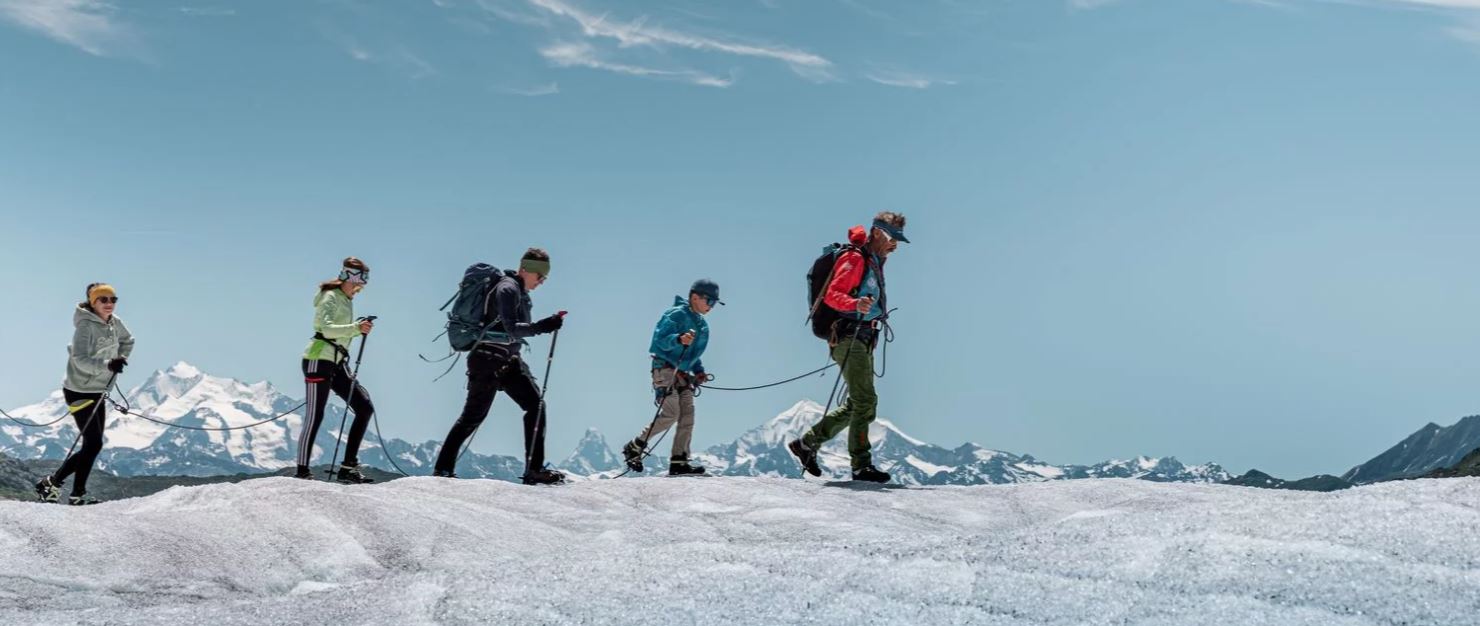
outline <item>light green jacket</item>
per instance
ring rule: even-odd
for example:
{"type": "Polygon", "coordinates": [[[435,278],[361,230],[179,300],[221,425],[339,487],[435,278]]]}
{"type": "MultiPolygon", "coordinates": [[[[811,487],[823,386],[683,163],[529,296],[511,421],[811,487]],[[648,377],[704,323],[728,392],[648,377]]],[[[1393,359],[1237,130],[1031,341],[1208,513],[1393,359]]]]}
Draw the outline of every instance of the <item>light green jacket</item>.
{"type": "Polygon", "coordinates": [[[107,385],[112,374],[107,368],[108,361],[117,357],[128,358],[134,346],[134,338],[121,319],[115,315],[107,323],[86,306],[79,304],[74,311],[74,337],[68,350],[69,356],[64,388],[79,393],[99,393],[107,391],[107,385]]]}
{"type": "Polygon", "coordinates": [[[315,332],[330,340],[328,342],[315,338],[309,344],[303,356],[304,360],[317,360],[336,361],[347,360],[350,342],[361,333],[354,316],[352,300],[340,288],[326,291],[320,291],[314,300],[315,310],[313,327],[315,332]]]}

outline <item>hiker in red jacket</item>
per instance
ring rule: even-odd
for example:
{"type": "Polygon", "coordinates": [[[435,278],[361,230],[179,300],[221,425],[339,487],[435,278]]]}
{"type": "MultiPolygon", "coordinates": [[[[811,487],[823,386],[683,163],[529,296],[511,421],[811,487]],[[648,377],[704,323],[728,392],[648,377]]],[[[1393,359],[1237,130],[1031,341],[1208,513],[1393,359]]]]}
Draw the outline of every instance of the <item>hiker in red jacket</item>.
{"type": "Polygon", "coordinates": [[[858,225],[849,231],[850,245],[842,248],[836,257],[829,280],[821,296],[821,305],[836,311],[838,319],[833,322],[829,342],[832,357],[841,367],[841,375],[848,387],[847,399],[800,438],[787,445],[808,473],[820,477],[821,471],[816,451],[845,428],[849,428],[848,447],[854,480],[884,483],[890,481],[890,475],[873,466],[868,432],[870,424],[875,420],[878,399],[874,386],[874,351],[880,332],[880,320],[888,311],[883,266],[900,242],[909,243],[904,234],[905,216],[892,212],[881,212],[875,218],[870,229],[858,225]]]}

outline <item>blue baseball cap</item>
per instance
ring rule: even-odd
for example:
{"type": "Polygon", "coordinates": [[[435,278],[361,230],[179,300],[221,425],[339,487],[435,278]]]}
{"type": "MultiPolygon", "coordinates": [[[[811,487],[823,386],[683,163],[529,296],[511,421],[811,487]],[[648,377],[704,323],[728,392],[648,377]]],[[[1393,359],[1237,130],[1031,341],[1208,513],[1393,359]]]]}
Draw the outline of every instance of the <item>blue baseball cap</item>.
{"type": "Polygon", "coordinates": [[[881,220],[875,220],[872,225],[873,227],[881,230],[892,239],[904,243],[910,243],[909,239],[905,236],[902,229],[897,229],[892,225],[881,220]]]}
{"type": "Polygon", "coordinates": [[[709,279],[699,279],[694,282],[691,288],[690,292],[695,293],[713,300],[720,305],[724,305],[724,302],[720,301],[720,296],[719,285],[715,282],[709,279]]]}

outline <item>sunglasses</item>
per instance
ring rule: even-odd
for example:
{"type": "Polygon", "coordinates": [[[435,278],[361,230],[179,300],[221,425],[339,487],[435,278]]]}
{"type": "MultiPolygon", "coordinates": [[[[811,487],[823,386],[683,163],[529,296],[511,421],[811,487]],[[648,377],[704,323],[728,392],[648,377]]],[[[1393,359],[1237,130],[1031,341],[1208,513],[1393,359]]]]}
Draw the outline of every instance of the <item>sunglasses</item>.
{"type": "Polygon", "coordinates": [[[116,304],[119,300],[119,298],[115,296],[104,296],[96,299],[96,302],[102,304],[116,304]]]}
{"type": "Polygon", "coordinates": [[[708,306],[711,308],[715,307],[719,301],[717,298],[707,296],[703,296],[704,299],[708,306]]]}

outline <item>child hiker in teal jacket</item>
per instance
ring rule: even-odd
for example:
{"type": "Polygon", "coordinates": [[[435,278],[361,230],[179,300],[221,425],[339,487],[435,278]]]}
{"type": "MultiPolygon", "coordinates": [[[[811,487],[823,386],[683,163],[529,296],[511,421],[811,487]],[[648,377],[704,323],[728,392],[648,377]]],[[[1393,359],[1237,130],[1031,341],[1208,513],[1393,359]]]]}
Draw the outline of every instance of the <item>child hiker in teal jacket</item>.
{"type": "Polygon", "coordinates": [[[693,432],[695,412],[694,400],[695,389],[709,377],[701,361],[708,344],[709,330],[705,316],[717,305],[721,305],[718,284],[702,278],[694,283],[687,299],[676,296],[674,306],[666,311],[657,323],[650,346],[652,357],[652,385],[657,395],[658,413],[650,424],[623,448],[624,460],[631,471],[643,472],[643,458],[649,454],[648,441],[653,435],[665,432],[676,423],[677,427],[673,440],[669,471],[670,475],[703,475],[706,469],[690,464],[690,446],[693,432]]]}

